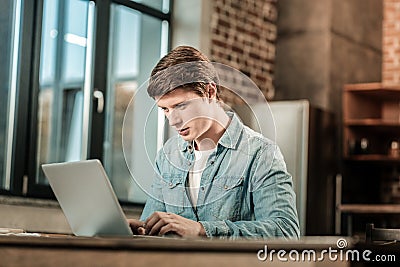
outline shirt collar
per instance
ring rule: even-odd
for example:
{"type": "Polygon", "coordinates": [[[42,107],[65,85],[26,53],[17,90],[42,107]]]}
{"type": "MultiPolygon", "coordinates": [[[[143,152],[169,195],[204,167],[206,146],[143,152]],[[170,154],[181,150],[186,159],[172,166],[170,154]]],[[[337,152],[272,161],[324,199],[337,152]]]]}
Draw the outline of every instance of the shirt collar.
{"type": "MultiPolygon", "coordinates": [[[[237,144],[239,140],[240,135],[244,127],[243,123],[241,122],[239,118],[235,113],[231,112],[227,112],[227,114],[230,118],[231,119],[230,123],[228,127],[220,139],[219,138],[218,144],[219,144],[225,147],[233,149],[237,147],[237,144]]],[[[193,142],[189,142],[184,140],[181,138],[179,138],[179,147],[182,151],[193,150],[194,150],[193,142]]]]}
{"type": "Polygon", "coordinates": [[[220,139],[218,143],[225,147],[234,149],[235,147],[236,149],[239,139],[239,138],[244,127],[243,123],[241,122],[239,118],[235,113],[231,112],[227,112],[227,114],[231,119],[231,121],[228,127],[220,139]]]}

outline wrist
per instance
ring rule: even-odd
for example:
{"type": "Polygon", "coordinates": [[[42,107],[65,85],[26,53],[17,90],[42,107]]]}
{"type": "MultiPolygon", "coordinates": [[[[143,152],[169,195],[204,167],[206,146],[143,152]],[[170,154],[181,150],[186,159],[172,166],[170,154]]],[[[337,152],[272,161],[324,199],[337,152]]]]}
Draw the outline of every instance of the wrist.
{"type": "Polygon", "coordinates": [[[199,232],[199,236],[206,236],[206,232],[203,225],[199,222],[196,222],[199,224],[200,228],[199,232]]]}

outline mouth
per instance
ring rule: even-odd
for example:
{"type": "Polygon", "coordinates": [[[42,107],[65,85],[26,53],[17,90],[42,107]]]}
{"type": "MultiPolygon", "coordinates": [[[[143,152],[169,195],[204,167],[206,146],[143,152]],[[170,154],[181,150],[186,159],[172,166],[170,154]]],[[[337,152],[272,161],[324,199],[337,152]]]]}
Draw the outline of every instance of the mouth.
{"type": "Polygon", "coordinates": [[[180,135],[185,136],[189,134],[189,127],[185,127],[187,128],[180,129],[178,132],[180,135]]]}

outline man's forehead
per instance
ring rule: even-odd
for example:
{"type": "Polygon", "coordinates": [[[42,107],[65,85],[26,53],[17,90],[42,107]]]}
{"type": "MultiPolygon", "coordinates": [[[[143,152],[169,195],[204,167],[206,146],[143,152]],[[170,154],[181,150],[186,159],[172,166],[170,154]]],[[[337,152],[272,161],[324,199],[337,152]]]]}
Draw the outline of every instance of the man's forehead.
{"type": "Polygon", "coordinates": [[[176,89],[172,91],[171,91],[168,93],[161,96],[156,96],[155,99],[157,103],[162,102],[181,102],[197,98],[201,98],[200,96],[193,91],[190,91],[182,89],[176,89]]]}

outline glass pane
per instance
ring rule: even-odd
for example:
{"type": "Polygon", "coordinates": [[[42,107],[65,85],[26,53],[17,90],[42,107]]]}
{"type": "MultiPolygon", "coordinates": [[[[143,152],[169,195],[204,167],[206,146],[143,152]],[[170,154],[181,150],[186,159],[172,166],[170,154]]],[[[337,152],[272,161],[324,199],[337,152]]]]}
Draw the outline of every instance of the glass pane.
{"type": "Polygon", "coordinates": [[[39,167],[44,163],[55,162],[74,161],[82,159],[82,150],[86,149],[82,144],[84,96],[84,91],[87,45],[88,32],[87,31],[90,2],[78,0],[45,0],[43,8],[42,43],[41,52],[38,109],[37,172],[36,178],[38,183],[48,183],[39,167]]]}
{"type": "Polygon", "coordinates": [[[132,0],[132,1],[143,4],[158,10],[164,12],[162,13],[167,13],[169,12],[170,2],[169,0],[132,0]]]}
{"type": "Polygon", "coordinates": [[[80,0],[69,0],[65,1],[64,12],[64,18],[62,48],[63,53],[62,75],[62,79],[64,83],[79,82],[83,81],[84,77],[86,42],[88,2],[80,0]]]}
{"type": "Polygon", "coordinates": [[[10,154],[12,151],[12,141],[14,123],[15,107],[15,99],[17,87],[16,80],[16,76],[18,61],[19,33],[20,29],[20,21],[21,1],[10,0],[2,1],[2,7],[0,10],[0,22],[1,20],[0,37],[1,41],[0,44],[0,113],[1,114],[0,118],[0,188],[9,190],[10,186],[10,154]]]}
{"type": "Polygon", "coordinates": [[[41,54],[40,77],[40,84],[49,84],[54,83],[55,74],[56,55],[56,51],[58,36],[58,0],[53,1],[45,1],[44,4],[43,16],[42,33],[41,54]]]}
{"type": "Polygon", "coordinates": [[[132,97],[134,96],[134,128],[127,133],[135,148],[130,165],[135,167],[135,178],[141,181],[140,184],[149,187],[152,177],[148,176],[153,172],[152,165],[157,149],[157,113],[151,113],[148,118],[146,110],[150,110],[155,102],[147,96],[145,88],[140,87],[149,77],[151,70],[166,50],[168,34],[165,22],[120,5],[113,4],[111,10],[110,54],[108,77],[109,85],[107,91],[106,131],[105,150],[105,166],[117,195],[121,200],[144,203],[146,199],[146,195],[132,179],[125,161],[122,146],[122,126],[125,112],[132,97]],[[145,139],[150,139],[150,147],[144,147],[144,124],[151,132],[145,139]]]}
{"type": "Polygon", "coordinates": [[[117,79],[130,79],[138,75],[139,61],[139,42],[137,41],[140,37],[141,18],[141,14],[121,6],[116,9],[119,10],[115,12],[113,16],[114,30],[113,35],[112,51],[113,53],[111,62],[112,66],[113,77],[117,79]],[[121,25],[118,27],[115,25],[121,25]]]}

